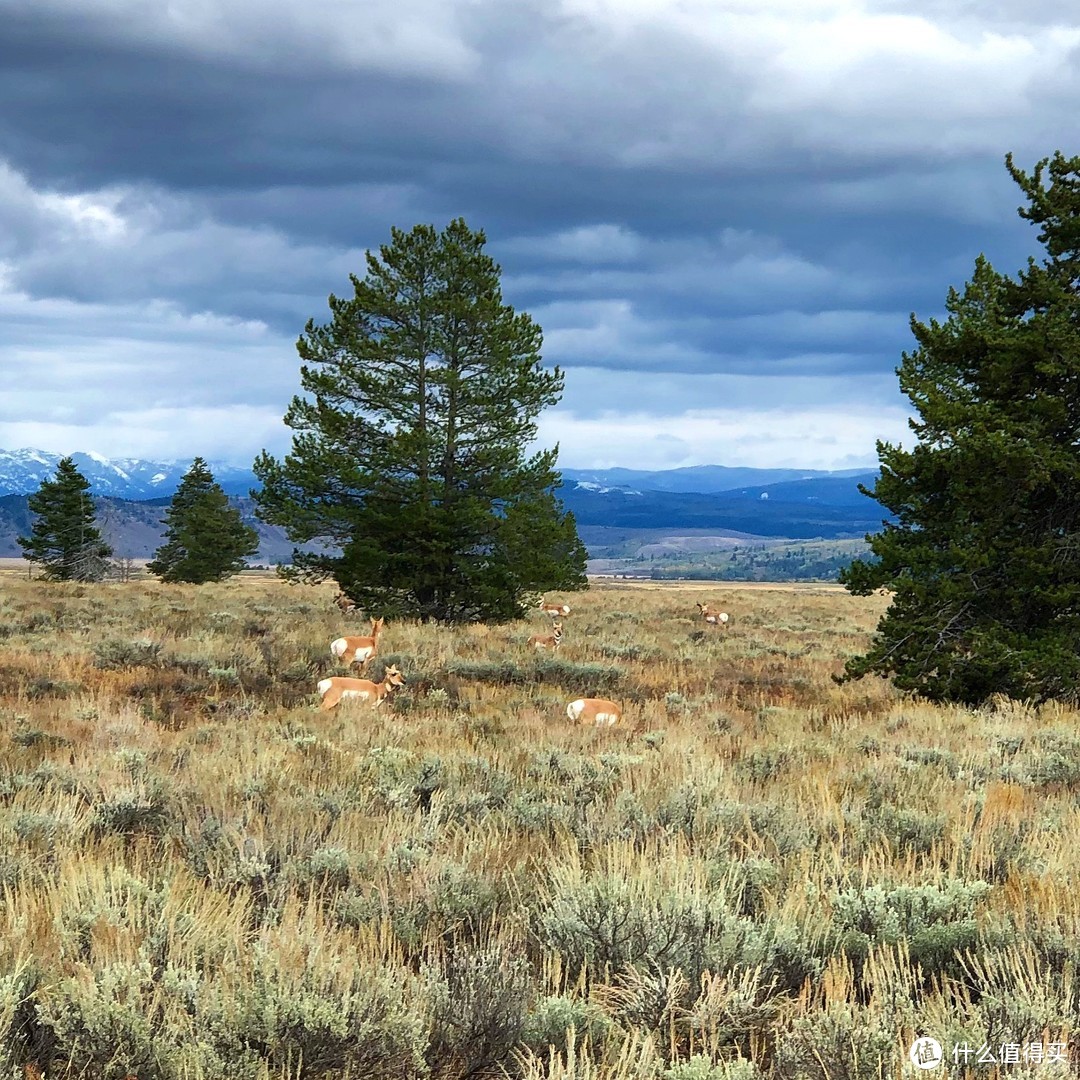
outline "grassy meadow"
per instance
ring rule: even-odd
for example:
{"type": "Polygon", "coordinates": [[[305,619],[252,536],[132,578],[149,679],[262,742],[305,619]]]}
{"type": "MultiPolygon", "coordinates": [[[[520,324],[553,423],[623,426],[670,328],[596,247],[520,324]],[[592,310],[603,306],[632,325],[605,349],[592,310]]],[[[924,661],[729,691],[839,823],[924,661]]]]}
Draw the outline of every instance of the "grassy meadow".
{"type": "Polygon", "coordinates": [[[43,583],[9,571],[0,583],[0,1076],[27,1078],[520,1078],[524,1080],[854,1080],[918,1075],[1048,1077],[1076,1071],[1080,976],[1080,735],[1076,711],[1000,700],[978,710],[929,706],[876,681],[835,685],[845,657],[861,650],[887,599],[851,597],[838,588],[608,582],[572,596],[558,655],[530,654],[524,642],[549,624],[538,612],[521,624],[456,629],[388,623],[367,675],[395,662],[409,683],[378,710],[347,702],[331,713],[317,709],[316,680],[341,671],[327,650],[331,638],[368,629],[332,605],[333,587],[291,587],[264,575],[196,589],[141,580],[92,586],[43,583]],[[586,694],[622,702],[625,723],[605,730],[570,725],[565,703],[586,694]],[[945,1047],[942,1067],[922,1075],[907,1060],[915,1035],[932,1035],[945,1047]],[[695,619],[698,599],[731,613],[726,631],[695,619]]]}

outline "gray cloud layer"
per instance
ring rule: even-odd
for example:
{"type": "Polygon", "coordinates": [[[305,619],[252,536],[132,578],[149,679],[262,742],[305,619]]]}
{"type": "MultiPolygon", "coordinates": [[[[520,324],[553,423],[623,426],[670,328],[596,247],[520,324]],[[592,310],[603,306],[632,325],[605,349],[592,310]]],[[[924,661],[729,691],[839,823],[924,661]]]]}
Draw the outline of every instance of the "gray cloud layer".
{"type": "Polygon", "coordinates": [[[1080,19],[1065,20],[1057,3],[889,3],[864,0],[592,0],[505,5],[491,0],[330,0],[314,7],[289,0],[179,0],[164,6],[129,0],[1,0],[6,30],[0,42],[0,360],[7,390],[0,402],[0,445],[236,458],[288,443],[279,419],[298,382],[294,338],[362,265],[364,248],[386,241],[390,227],[463,215],[487,231],[509,301],[530,311],[546,330],[545,357],[567,369],[567,397],[542,430],[562,443],[564,464],[664,465],[700,462],[834,466],[873,461],[874,437],[905,438],[904,409],[892,372],[909,342],[907,314],[937,314],[948,286],[964,282],[979,251],[1011,272],[1035,249],[1033,231],[1014,214],[1020,196],[1000,163],[1009,149],[1026,165],[1074,139],[1080,19]]]}

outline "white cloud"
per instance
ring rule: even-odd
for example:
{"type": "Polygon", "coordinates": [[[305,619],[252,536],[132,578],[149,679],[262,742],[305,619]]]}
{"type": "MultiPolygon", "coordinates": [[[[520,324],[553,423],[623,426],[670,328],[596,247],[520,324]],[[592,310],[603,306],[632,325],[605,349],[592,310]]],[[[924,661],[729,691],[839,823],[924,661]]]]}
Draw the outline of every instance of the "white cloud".
{"type": "Polygon", "coordinates": [[[862,375],[807,376],[796,368],[789,374],[766,377],[754,373],[685,375],[671,372],[622,373],[586,368],[568,370],[562,403],[540,416],[538,444],[546,446],[560,445],[559,464],[568,468],[672,468],[707,463],[733,466],[835,469],[876,466],[876,439],[911,445],[912,435],[907,423],[911,409],[900,393],[894,376],[862,375]]]}
{"type": "Polygon", "coordinates": [[[79,450],[91,446],[124,456],[171,444],[177,456],[202,453],[200,439],[235,448],[246,446],[245,458],[267,424],[258,417],[273,415],[279,424],[288,400],[298,385],[298,363],[292,341],[274,334],[261,322],[204,312],[188,315],[163,300],[143,305],[85,304],[70,300],[34,299],[22,293],[0,288],[0,354],[3,358],[4,394],[0,396],[0,447],[31,445],[55,451],[60,443],[79,450]]]}
{"type": "Polygon", "coordinates": [[[758,467],[833,469],[876,466],[875,439],[900,442],[910,439],[905,410],[896,407],[876,410],[827,408],[730,409],[721,407],[689,410],[675,416],[659,417],[644,411],[610,413],[585,417],[561,410],[551,411],[541,422],[539,443],[545,446],[560,445],[559,464],[565,468],[609,468],[619,466],[640,469],[661,469],[703,464],[758,467]]]}
{"type": "Polygon", "coordinates": [[[796,3],[791,0],[707,0],[662,2],[571,0],[563,4],[564,22],[553,21],[548,33],[515,42],[503,58],[497,79],[507,92],[491,99],[489,108],[508,144],[519,146],[531,156],[558,155],[577,162],[605,160],[662,170],[691,165],[727,172],[791,161],[793,151],[842,154],[867,162],[888,155],[1002,153],[1003,146],[1038,146],[1022,117],[1037,118],[1041,134],[1069,134],[1072,122],[1054,99],[1060,86],[1075,86],[1080,27],[1074,18],[1049,24],[1025,18],[1021,4],[1000,22],[980,13],[956,16],[914,2],[903,13],[869,2],[796,3]]]}
{"type": "Polygon", "coordinates": [[[288,447],[288,429],[282,424],[281,409],[238,404],[207,407],[114,408],[76,424],[46,419],[0,421],[0,447],[30,446],[64,454],[85,451],[90,447],[110,458],[136,457],[152,460],[187,460],[196,455],[248,467],[259,450],[265,447],[280,451],[288,447]]]}
{"type": "Polygon", "coordinates": [[[464,38],[458,23],[470,5],[434,0],[323,0],[313,5],[284,0],[171,0],[166,4],[142,0],[9,0],[8,8],[32,4],[38,14],[53,13],[67,19],[103,28],[122,40],[142,46],[152,43],[169,51],[216,56],[275,73],[303,70],[317,62],[324,69],[365,69],[456,80],[470,75],[480,59],[464,38]]]}
{"type": "Polygon", "coordinates": [[[642,238],[626,227],[618,224],[600,223],[580,226],[544,236],[514,238],[496,243],[497,250],[519,256],[539,256],[545,259],[587,264],[622,263],[640,259],[645,252],[645,244],[642,238]]]}

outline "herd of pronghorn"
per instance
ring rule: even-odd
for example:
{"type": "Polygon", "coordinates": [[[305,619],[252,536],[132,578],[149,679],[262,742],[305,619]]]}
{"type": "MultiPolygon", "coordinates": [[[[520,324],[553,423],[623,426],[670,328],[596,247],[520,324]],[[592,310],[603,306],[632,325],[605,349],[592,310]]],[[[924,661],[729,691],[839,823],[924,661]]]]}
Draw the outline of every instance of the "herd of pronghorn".
{"type": "MultiPolygon", "coordinates": [[[[352,677],[329,677],[318,682],[317,687],[324,710],[334,709],[342,699],[356,698],[377,708],[393,690],[404,685],[406,680],[394,664],[386,668],[381,682],[352,677]]],[[[384,624],[383,618],[374,618],[369,636],[341,636],[330,644],[331,654],[347,667],[357,666],[361,668],[376,655],[379,636],[384,624]]],[[[567,704],[566,715],[574,723],[591,723],[597,726],[617,725],[622,716],[621,706],[614,701],[598,698],[579,698],[567,704]]],[[[571,608],[565,604],[549,604],[541,600],[539,606],[541,612],[552,618],[552,634],[534,635],[528,639],[528,646],[538,649],[558,650],[562,639],[562,619],[570,614],[571,608]]],[[[727,626],[729,614],[698,602],[699,617],[710,626],[727,626]]],[[[340,592],[334,601],[344,614],[356,613],[357,605],[340,592]]]]}

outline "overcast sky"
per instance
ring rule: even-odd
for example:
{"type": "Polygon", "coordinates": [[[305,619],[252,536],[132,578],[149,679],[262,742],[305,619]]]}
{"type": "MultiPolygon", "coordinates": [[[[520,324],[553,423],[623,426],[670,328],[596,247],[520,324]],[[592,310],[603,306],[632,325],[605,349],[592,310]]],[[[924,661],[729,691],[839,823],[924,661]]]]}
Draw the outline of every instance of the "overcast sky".
{"type": "Polygon", "coordinates": [[[326,320],[328,293],[346,294],[367,249],[388,241],[390,229],[465,217],[503,268],[504,298],[544,327],[544,359],[566,370],[566,396],[540,423],[544,442],[559,441],[563,466],[663,468],[694,464],[844,468],[876,464],[875,438],[911,442],[894,370],[912,341],[907,318],[940,315],[949,285],[962,286],[980,252],[1009,274],[1038,252],[1034,229],[1015,214],[1023,198],[1002,164],[1008,150],[1027,169],[1056,149],[1080,154],[1080,19],[1066,3],[1028,0],[171,0],[0,0],[0,447],[249,463],[262,447],[283,454],[291,436],[280,420],[300,381],[295,342],[307,319],[326,320]]]}

